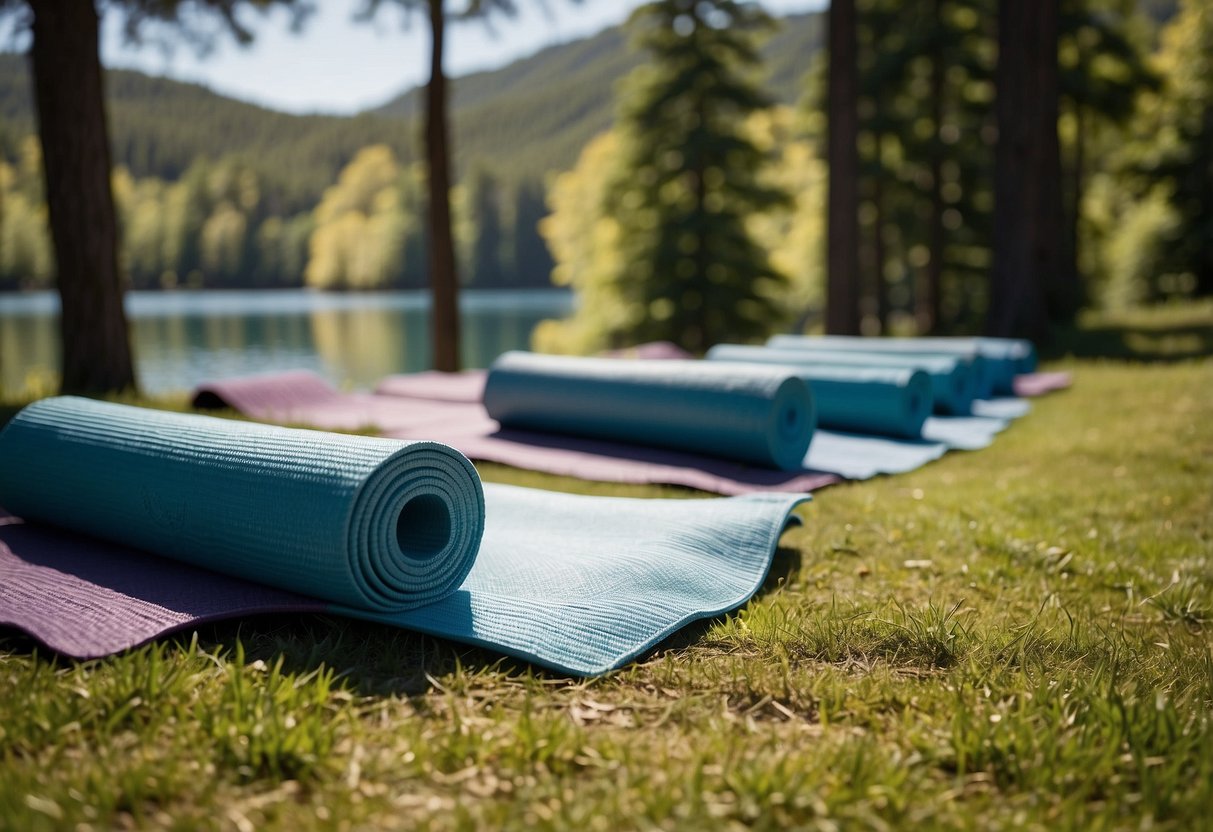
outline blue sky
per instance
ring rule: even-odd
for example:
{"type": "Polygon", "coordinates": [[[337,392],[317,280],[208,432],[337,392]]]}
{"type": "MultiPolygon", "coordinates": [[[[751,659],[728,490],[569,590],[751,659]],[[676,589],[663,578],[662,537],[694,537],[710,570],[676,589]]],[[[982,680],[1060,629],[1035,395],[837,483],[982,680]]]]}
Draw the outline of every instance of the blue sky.
{"type": "MultiPolygon", "coordinates": [[[[166,55],[154,46],[133,47],[124,42],[116,17],[106,21],[101,52],[107,66],[133,68],[155,74],[203,83],[221,93],[271,107],[294,112],[352,113],[384,102],[402,90],[425,80],[430,53],[424,19],[416,15],[407,29],[395,8],[384,8],[373,24],[355,23],[351,19],[363,0],[317,0],[318,10],[300,35],[289,32],[285,13],[246,16],[258,36],[251,47],[242,48],[225,38],[208,58],[200,59],[185,45],[166,55]]],[[[584,0],[579,4],[550,0],[544,4],[523,0],[519,18],[498,20],[492,33],[479,23],[466,23],[449,29],[445,66],[451,76],[498,67],[550,45],[586,36],[622,21],[642,0],[584,0]]],[[[774,15],[823,8],[825,0],[766,0],[763,5],[774,15]]]]}

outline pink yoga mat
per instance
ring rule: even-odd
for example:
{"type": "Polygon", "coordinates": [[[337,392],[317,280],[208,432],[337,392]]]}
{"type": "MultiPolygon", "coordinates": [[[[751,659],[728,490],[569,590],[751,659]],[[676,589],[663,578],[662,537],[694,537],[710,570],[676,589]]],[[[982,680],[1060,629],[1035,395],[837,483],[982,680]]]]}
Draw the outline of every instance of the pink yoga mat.
{"type": "Polygon", "coordinates": [[[474,459],[589,480],[624,483],[678,485],[727,496],[764,491],[807,492],[841,481],[836,475],[815,471],[777,471],[689,453],[566,436],[501,429],[479,403],[485,377],[484,370],[457,374],[426,373],[386,378],[375,394],[341,394],[316,375],[306,372],[240,378],[208,383],[195,390],[194,403],[201,407],[229,407],[255,419],[333,429],[372,429],[392,438],[433,440],[449,444],[474,459]]]}
{"type": "Polygon", "coordinates": [[[1072,375],[1067,372],[1040,372],[1036,373],[1017,375],[1013,383],[1016,395],[1023,397],[1037,397],[1068,388],[1072,385],[1072,375]]]}

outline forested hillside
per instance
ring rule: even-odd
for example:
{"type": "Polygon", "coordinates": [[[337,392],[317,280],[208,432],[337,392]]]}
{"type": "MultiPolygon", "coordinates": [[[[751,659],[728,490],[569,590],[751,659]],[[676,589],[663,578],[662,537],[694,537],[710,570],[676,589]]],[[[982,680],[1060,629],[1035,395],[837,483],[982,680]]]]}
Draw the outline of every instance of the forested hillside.
{"type": "MultiPolygon", "coordinates": [[[[312,208],[360,148],[380,143],[390,146],[402,164],[416,160],[417,129],[413,120],[421,90],[411,89],[379,108],[353,117],[291,115],[227,98],[204,87],[115,69],[107,77],[114,161],[137,178],[180,179],[197,159],[234,159],[254,168],[275,210],[288,214],[312,208]]],[[[498,70],[468,75],[451,82],[456,162],[461,176],[477,167],[486,168],[511,186],[524,181],[539,183],[548,171],[569,169],[588,140],[611,124],[614,114],[613,95],[616,84],[639,60],[628,50],[622,30],[614,27],[590,38],[552,47],[498,70]]],[[[790,103],[800,97],[802,78],[821,42],[818,16],[810,14],[785,18],[764,49],[770,91],[777,100],[790,103]]],[[[9,161],[18,158],[20,140],[34,131],[25,57],[0,53],[0,147],[9,161]]]]}
{"type": "MultiPolygon", "coordinates": [[[[416,113],[420,90],[409,90],[378,109],[352,117],[286,114],[224,97],[201,86],[116,69],[107,74],[110,125],[127,270],[134,286],[295,286],[304,283],[329,289],[424,285],[425,254],[421,231],[422,196],[416,113]]],[[[552,47],[498,70],[466,76],[453,81],[452,117],[458,184],[454,197],[463,281],[477,286],[548,285],[553,262],[535,226],[546,213],[547,176],[572,168],[585,144],[613,123],[615,86],[639,61],[617,27],[583,40],[552,47]]],[[[52,271],[41,205],[39,164],[25,57],[0,54],[0,191],[0,288],[47,286],[52,271]]],[[[785,18],[764,48],[768,90],[775,99],[790,103],[801,97],[803,77],[822,39],[816,14],[785,18]]]]}

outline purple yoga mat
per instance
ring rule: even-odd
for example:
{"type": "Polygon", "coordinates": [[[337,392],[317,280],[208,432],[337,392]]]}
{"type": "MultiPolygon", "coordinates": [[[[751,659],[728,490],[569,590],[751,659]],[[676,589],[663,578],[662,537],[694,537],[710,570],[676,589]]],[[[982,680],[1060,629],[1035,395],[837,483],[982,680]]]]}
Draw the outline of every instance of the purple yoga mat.
{"type": "Polygon", "coordinates": [[[455,374],[427,373],[386,378],[374,394],[341,394],[316,375],[306,372],[239,378],[208,383],[195,390],[194,404],[204,407],[229,407],[255,419],[333,429],[371,428],[392,438],[433,440],[449,444],[471,458],[587,480],[624,483],[677,485],[725,495],[737,495],[762,491],[807,492],[841,481],[836,475],[815,471],[778,471],[690,453],[560,435],[501,429],[479,403],[486,375],[482,370],[455,374]]]}
{"type": "Polygon", "coordinates": [[[311,599],[50,527],[27,523],[0,510],[0,624],[20,628],[54,650],[70,657],[86,659],[109,655],[175,631],[211,621],[271,613],[325,612],[327,605],[311,599]]]}
{"type": "Polygon", "coordinates": [[[1067,372],[1041,372],[1036,373],[1017,375],[1013,382],[1016,395],[1023,397],[1036,397],[1069,388],[1072,384],[1072,375],[1067,372]]]}

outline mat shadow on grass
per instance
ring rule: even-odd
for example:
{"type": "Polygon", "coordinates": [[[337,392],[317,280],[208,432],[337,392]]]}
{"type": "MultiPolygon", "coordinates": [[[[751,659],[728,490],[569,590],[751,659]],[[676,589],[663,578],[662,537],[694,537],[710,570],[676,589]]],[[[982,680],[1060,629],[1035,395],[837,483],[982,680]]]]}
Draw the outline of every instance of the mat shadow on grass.
{"type": "Polygon", "coordinates": [[[1152,363],[1168,363],[1213,356],[1213,314],[1207,307],[1197,306],[1190,310],[1183,309],[1158,311],[1159,319],[1154,320],[1147,316],[1132,316],[1126,320],[1099,320],[1098,315],[1076,327],[1059,328],[1052,342],[1042,350],[1043,357],[1050,359],[1065,357],[1088,359],[1107,358],[1152,363]]]}
{"type": "MultiPolygon", "coordinates": [[[[283,671],[304,674],[323,666],[334,670],[352,692],[368,696],[400,695],[417,697],[432,690],[434,680],[461,669],[469,673],[500,671],[511,675],[533,673],[540,677],[577,683],[581,680],[541,668],[488,651],[402,629],[324,614],[263,614],[227,621],[201,624],[157,639],[175,650],[187,650],[196,631],[201,649],[234,657],[242,644],[246,662],[283,660],[283,671]]],[[[642,662],[653,655],[695,647],[713,624],[735,613],[731,612],[687,624],[636,660],[642,662]]],[[[76,661],[55,654],[18,630],[0,627],[0,653],[36,654],[59,667],[69,666],[76,661]]],[[[754,597],[759,598],[779,588],[801,567],[801,551],[781,546],[776,552],[770,572],[754,597]]]]}

